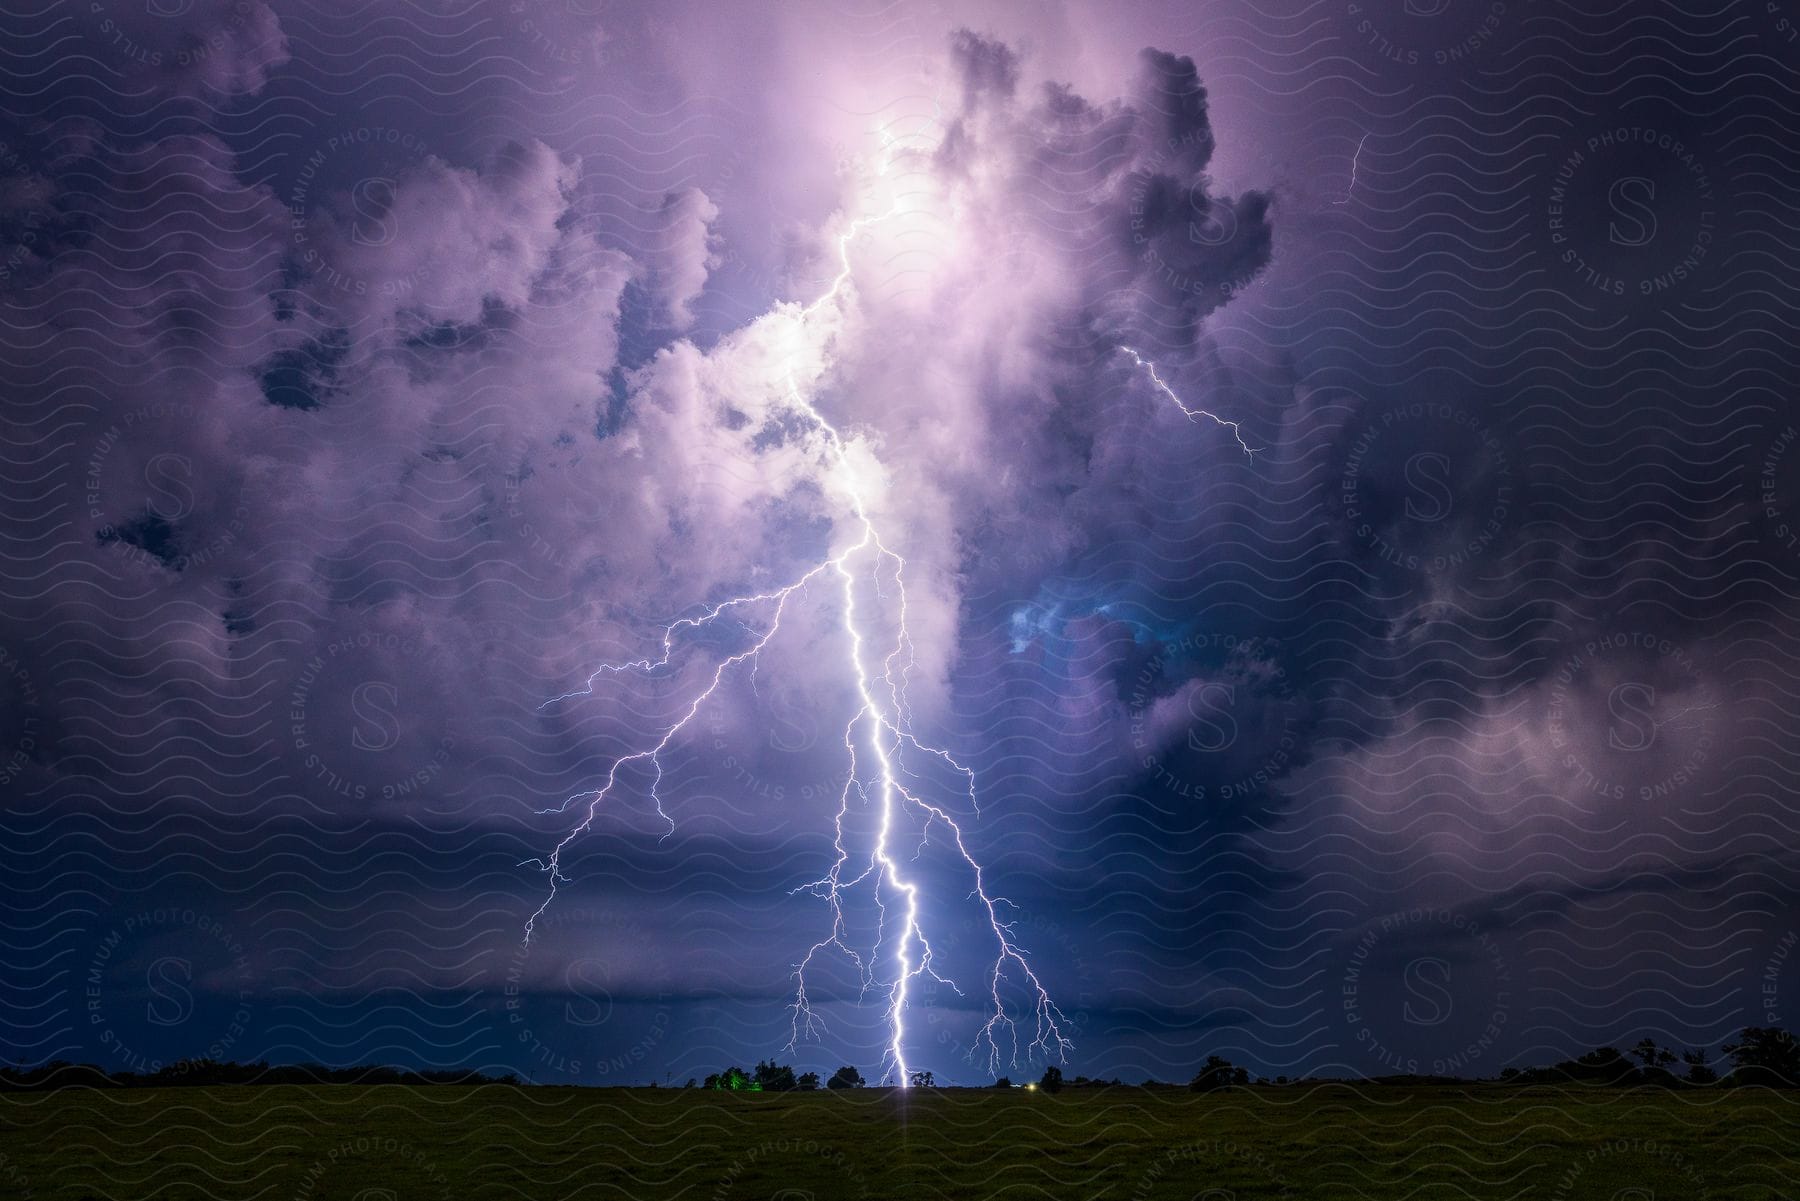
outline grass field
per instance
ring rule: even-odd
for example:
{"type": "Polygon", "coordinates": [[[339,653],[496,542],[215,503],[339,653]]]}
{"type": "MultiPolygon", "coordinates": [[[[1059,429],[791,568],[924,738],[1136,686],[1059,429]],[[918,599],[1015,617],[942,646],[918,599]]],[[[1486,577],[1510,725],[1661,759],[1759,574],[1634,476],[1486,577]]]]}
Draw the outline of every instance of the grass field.
{"type": "Polygon", "coordinates": [[[1560,1088],[1372,1088],[1328,1085],[1196,1095],[1174,1090],[1066,1090],[1059,1095],[985,1091],[723,1094],[697,1091],[311,1086],[115,1090],[0,1095],[0,1196],[39,1199],[303,1198],[316,1201],[506,1198],[756,1199],[760,1201],[832,1201],[859,1198],[1095,1198],[1236,1201],[1254,1198],[1476,1198],[1659,1201],[1800,1197],[1800,1094],[1560,1088]]]}

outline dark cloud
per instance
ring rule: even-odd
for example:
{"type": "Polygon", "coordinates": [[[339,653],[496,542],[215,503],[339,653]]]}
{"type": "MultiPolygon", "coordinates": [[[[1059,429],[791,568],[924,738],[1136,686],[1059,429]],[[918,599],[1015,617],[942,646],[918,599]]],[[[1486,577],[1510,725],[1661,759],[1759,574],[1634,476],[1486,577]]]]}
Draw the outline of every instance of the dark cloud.
{"type": "Polygon", "coordinates": [[[953,63],[963,87],[963,110],[967,112],[985,99],[1003,102],[1012,98],[1019,80],[1019,62],[1017,54],[1004,43],[986,38],[967,29],[960,29],[950,38],[953,63]]]}
{"type": "Polygon", "coordinates": [[[96,2],[85,6],[81,15],[95,51],[88,63],[95,86],[127,98],[146,86],[164,95],[218,102],[262,90],[273,72],[290,61],[289,42],[274,8],[258,0],[151,0],[143,4],[96,2]]]}

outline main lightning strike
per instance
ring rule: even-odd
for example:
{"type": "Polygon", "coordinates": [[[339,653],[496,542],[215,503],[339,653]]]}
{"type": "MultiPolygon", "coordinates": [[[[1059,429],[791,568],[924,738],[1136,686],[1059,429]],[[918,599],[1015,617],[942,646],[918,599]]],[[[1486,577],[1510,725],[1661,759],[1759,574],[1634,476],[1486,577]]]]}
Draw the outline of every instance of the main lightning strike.
{"type": "MultiPolygon", "coordinates": [[[[872,959],[891,937],[895,972],[887,991],[890,1035],[886,1057],[902,1088],[909,1084],[904,1021],[912,982],[922,974],[956,987],[934,969],[932,948],[920,924],[920,886],[904,875],[894,848],[907,807],[921,820],[920,850],[938,826],[974,877],[973,892],[989,919],[998,951],[986,978],[993,1008],[977,1039],[990,1049],[990,1070],[999,1063],[1001,1038],[1011,1036],[1011,1055],[1019,1053],[1018,1035],[1002,999],[1002,982],[1014,969],[1030,987],[1036,1026],[1030,1048],[1063,1058],[1071,1044],[1062,1031],[1066,1022],[1012,936],[1000,907],[1011,903],[987,891],[984,875],[952,813],[909,785],[906,750],[938,760],[963,777],[972,809],[976,798],[975,774],[946,750],[923,743],[913,732],[907,686],[912,662],[903,557],[886,545],[868,508],[843,435],[801,390],[794,354],[786,370],[787,405],[819,433],[848,500],[859,537],[779,590],[735,597],[663,627],[660,656],[599,665],[580,688],[545,702],[545,706],[591,694],[602,677],[631,671],[649,677],[672,667],[680,639],[729,618],[753,634],[749,646],[719,660],[702,689],[651,745],[615,760],[599,788],[572,796],[549,814],[582,805],[582,820],[555,845],[546,861],[529,860],[549,875],[549,892],[525,925],[526,942],[557,894],[562,853],[593,823],[628,766],[643,765],[653,771],[648,793],[660,817],[675,828],[662,803],[663,753],[684,730],[734,667],[757,664],[761,653],[778,633],[789,601],[829,570],[843,583],[842,619],[859,706],[846,724],[844,740],[850,768],[834,824],[836,857],[825,876],[800,888],[826,900],[831,910],[831,931],[796,964],[791,1045],[823,1027],[810,1005],[806,971],[820,954],[839,949],[857,966],[865,992],[874,984],[874,965],[852,946],[846,933],[842,899],[860,884],[870,883],[880,918],[872,959]],[[892,646],[875,670],[866,659],[871,636],[859,621],[856,594],[859,579],[866,578],[880,594],[884,575],[889,574],[898,609],[892,646]],[[847,879],[852,857],[843,837],[854,795],[869,801],[872,792],[879,819],[874,846],[847,879]],[[756,609],[772,609],[765,623],[754,628],[749,624],[756,609]],[[898,913],[897,932],[890,933],[890,904],[898,913]],[[874,762],[872,773],[862,765],[865,749],[874,762]],[[860,576],[856,563],[867,557],[867,577],[860,576]]],[[[837,238],[838,272],[823,295],[794,312],[794,332],[805,336],[822,310],[839,302],[853,275],[849,247],[864,230],[899,215],[899,201],[884,213],[854,220],[837,238]]],[[[891,155],[877,171],[884,176],[891,165],[891,155]]]]}
{"type": "MultiPolygon", "coordinates": [[[[831,917],[829,932],[796,963],[790,1046],[824,1028],[810,1004],[806,973],[819,955],[839,950],[857,967],[865,994],[875,984],[875,961],[891,937],[894,972],[888,991],[889,1043],[886,1056],[901,1088],[910,1085],[905,1048],[905,1018],[912,982],[923,974],[956,989],[934,966],[932,948],[920,922],[920,885],[904,875],[894,847],[909,812],[920,824],[918,857],[937,829],[972,876],[973,891],[994,935],[995,957],[985,977],[990,1008],[974,1047],[987,1047],[990,1072],[999,1066],[1004,1038],[1014,1062],[1021,1052],[1019,1032],[1003,1001],[1002,986],[1014,974],[1030,993],[1034,1030],[1025,1050],[1063,1059],[1072,1045],[1063,1032],[1067,1023],[1016,942],[1001,907],[1012,903],[988,892],[982,867],[968,847],[962,830],[948,808],[927,798],[904,760],[908,752],[935,760],[963,778],[971,811],[978,812],[975,773],[949,752],[921,741],[913,731],[908,688],[913,646],[907,623],[906,560],[885,543],[869,509],[844,436],[801,390],[797,351],[788,361],[785,380],[788,407],[817,431],[849,503],[858,537],[778,590],[737,596],[663,627],[660,656],[599,665],[581,688],[546,701],[543,707],[591,694],[602,677],[628,672],[650,677],[672,668],[682,634],[695,634],[728,619],[751,635],[749,646],[719,660],[702,688],[651,745],[614,760],[600,788],[576,794],[546,813],[562,813],[583,804],[582,817],[543,860],[527,860],[549,875],[549,892],[525,925],[526,942],[557,894],[563,850],[590,828],[627,767],[644,764],[652,773],[648,794],[661,818],[675,829],[662,803],[663,752],[681,735],[732,669],[748,663],[753,676],[761,653],[778,634],[790,600],[829,571],[842,581],[842,621],[859,703],[843,732],[849,771],[834,822],[834,860],[824,876],[798,888],[827,901],[831,917]],[[866,580],[882,598],[886,576],[897,609],[891,647],[874,667],[867,659],[874,638],[861,624],[856,595],[859,580],[866,580]],[[880,918],[868,959],[851,944],[842,907],[846,893],[868,883],[880,918]],[[874,844],[865,858],[853,857],[844,840],[854,796],[871,801],[878,821],[874,844]],[[756,611],[767,611],[766,621],[751,625],[756,611]],[[856,566],[866,558],[866,575],[856,566]]],[[[793,312],[792,332],[804,338],[821,312],[840,301],[853,276],[849,247],[862,232],[901,213],[898,200],[886,212],[852,221],[837,238],[839,270],[822,296],[793,312]]],[[[1253,453],[1233,423],[1184,405],[1147,360],[1129,347],[1121,347],[1191,419],[1202,415],[1233,431],[1247,455],[1253,453]]],[[[891,152],[877,171],[884,176],[892,164],[891,152]]],[[[763,320],[779,319],[780,307],[763,320]]]]}

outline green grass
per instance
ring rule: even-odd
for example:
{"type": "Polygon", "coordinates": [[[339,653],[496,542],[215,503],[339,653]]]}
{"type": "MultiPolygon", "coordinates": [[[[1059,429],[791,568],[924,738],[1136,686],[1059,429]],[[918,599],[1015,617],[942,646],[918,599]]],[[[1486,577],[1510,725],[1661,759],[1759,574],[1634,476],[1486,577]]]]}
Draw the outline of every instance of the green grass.
{"type": "Polygon", "coordinates": [[[1689,1201],[1788,1197],[1800,1176],[1800,1094],[1559,1088],[1370,1088],[1330,1085],[1196,1095],[1174,1090],[1066,1090],[1059,1095],[985,1091],[721,1094],[700,1091],[298,1086],[0,1094],[0,1196],[67,1199],[304,1198],[320,1201],[509,1198],[666,1198],[834,1201],[858,1198],[1092,1198],[1248,1201],[1253,1198],[1500,1198],[1689,1201]]]}

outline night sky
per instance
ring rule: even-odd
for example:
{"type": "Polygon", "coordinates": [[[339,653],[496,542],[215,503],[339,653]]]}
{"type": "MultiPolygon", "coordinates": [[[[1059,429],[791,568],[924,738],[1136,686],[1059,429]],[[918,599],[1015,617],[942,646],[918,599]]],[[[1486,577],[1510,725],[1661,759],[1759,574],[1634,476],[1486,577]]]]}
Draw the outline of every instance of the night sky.
{"type": "Polygon", "coordinates": [[[1800,6],[1781,1],[1274,0],[705,3],[676,0],[18,0],[0,20],[0,381],[4,381],[0,637],[0,1024],[9,1061],[77,1060],[142,1071],[190,1057],[511,1070],[548,1083],[677,1082],[774,1055],[804,1070],[890,1073],[895,1007],[905,1065],[960,1084],[1041,1072],[1185,1081],[1209,1053],[1269,1075],[1492,1074],[1638,1038],[1714,1050],[1743,1026],[1800,1024],[1800,6]]]}

